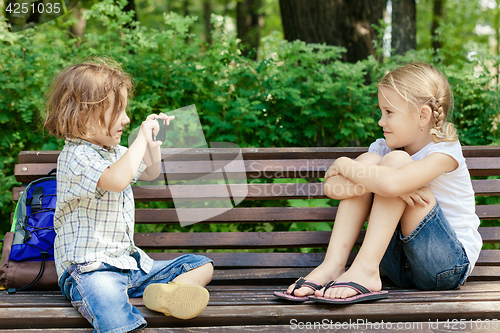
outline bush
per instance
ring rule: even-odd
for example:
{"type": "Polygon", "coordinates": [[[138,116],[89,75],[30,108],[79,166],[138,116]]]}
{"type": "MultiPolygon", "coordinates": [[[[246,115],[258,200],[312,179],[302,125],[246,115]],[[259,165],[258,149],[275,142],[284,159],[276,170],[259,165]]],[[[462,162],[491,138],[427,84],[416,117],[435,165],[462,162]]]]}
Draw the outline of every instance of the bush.
{"type": "Polygon", "coordinates": [[[499,106],[498,92],[490,87],[494,75],[485,68],[478,72],[473,68],[487,60],[462,61],[445,65],[441,58],[426,50],[388,59],[382,65],[372,57],[354,64],[340,62],[343,49],[338,47],[280,40],[275,34],[263,38],[261,46],[267,56],[259,62],[241,56],[239,41],[235,35],[223,31],[223,18],[214,16],[213,45],[208,45],[198,37],[189,33],[189,27],[196,18],[180,16],[174,13],[164,16],[169,29],[161,31],[148,29],[132,21],[131,14],[122,12],[124,1],[116,5],[110,0],[103,0],[85,12],[86,19],[100,23],[100,32],[89,32],[82,38],[73,37],[67,32],[73,21],[61,18],[22,33],[9,33],[5,26],[0,26],[0,129],[3,135],[0,144],[0,206],[2,218],[0,235],[10,228],[7,222],[13,209],[10,191],[16,183],[12,173],[19,151],[41,149],[48,150],[62,148],[63,142],[43,133],[41,127],[44,117],[44,96],[53,77],[64,68],[93,55],[108,56],[117,60],[135,79],[135,97],[130,101],[131,129],[138,126],[148,113],[169,111],[187,105],[196,104],[207,141],[223,141],[236,143],[241,147],[332,146],[367,145],[382,134],[377,124],[378,116],[376,81],[386,69],[411,60],[422,60],[434,63],[447,74],[455,91],[455,108],[454,119],[460,131],[460,139],[466,144],[491,144],[498,136],[498,129],[491,128],[499,106]]]}

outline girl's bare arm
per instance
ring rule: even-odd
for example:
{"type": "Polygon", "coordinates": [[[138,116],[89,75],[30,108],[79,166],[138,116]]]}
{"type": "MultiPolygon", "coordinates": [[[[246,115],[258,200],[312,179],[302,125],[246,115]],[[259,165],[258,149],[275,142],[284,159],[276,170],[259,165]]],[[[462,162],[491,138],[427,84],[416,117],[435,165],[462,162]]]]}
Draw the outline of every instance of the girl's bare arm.
{"type": "Polygon", "coordinates": [[[458,166],[458,162],[449,155],[438,153],[433,153],[421,160],[412,162],[395,169],[379,165],[370,165],[342,157],[336,160],[333,166],[337,169],[339,173],[352,182],[365,186],[366,190],[387,197],[397,197],[417,190],[426,185],[443,173],[455,170],[458,166]],[[366,175],[372,175],[367,178],[366,175]]]}
{"type": "MultiPolygon", "coordinates": [[[[331,174],[335,174],[334,169],[334,165],[326,172],[325,177],[324,194],[333,199],[341,200],[365,194],[367,192],[365,187],[361,184],[354,182],[339,174],[331,176],[331,174]]],[[[372,165],[378,165],[383,157],[378,154],[374,153],[364,153],[356,158],[356,161],[367,164],[372,165]]]]}

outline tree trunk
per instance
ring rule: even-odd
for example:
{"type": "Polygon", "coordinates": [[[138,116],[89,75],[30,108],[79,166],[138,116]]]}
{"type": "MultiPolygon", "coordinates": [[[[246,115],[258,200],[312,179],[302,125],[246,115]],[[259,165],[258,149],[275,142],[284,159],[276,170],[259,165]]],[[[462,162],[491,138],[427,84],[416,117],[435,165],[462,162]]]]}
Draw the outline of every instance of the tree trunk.
{"type": "MultiPolygon", "coordinates": [[[[495,31],[495,38],[497,42],[495,53],[497,57],[500,55],[500,1],[497,0],[495,4],[496,9],[495,10],[495,25],[494,27],[495,31]]],[[[497,71],[496,76],[497,85],[500,84],[500,64],[497,63],[496,68],[497,71]]],[[[500,116],[499,119],[500,121],[500,116]]]]}
{"type": "MultiPolygon", "coordinates": [[[[7,21],[10,25],[10,26],[14,26],[15,22],[14,23],[14,18],[10,11],[7,11],[8,7],[9,9],[9,3],[11,7],[12,8],[16,2],[15,0],[6,0],[4,3],[4,14],[7,21]]],[[[8,31],[12,31],[10,27],[8,31]]]]}
{"type": "Polygon", "coordinates": [[[240,39],[243,46],[242,54],[251,58],[255,60],[257,57],[257,53],[259,45],[261,22],[261,18],[259,11],[262,5],[262,0],[242,0],[237,3],[236,11],[237,23],[237,30],[238,38],[240,39]]]}
{"type": "MultiPolygon", "coordinates": [[[[28,12],[25,14],[22,13],[22,9],[18,9],[18,13],[14,14],[14,10],[19,7],[14,6],[17,4],[22,4],[24,3],[14,0],[6,0],[4,3],[4,13],[8,23],[11,25],[10,31],[18,31],[27,27],[32,22],[34,27],[40,23],[41,14],[37,9],[39,4],[43,3],[43,0],[37,0],[33,2],[34,8],[36,8],[34,12],[31,11],[31,7],[28,5],[28,12]]],[[[32,3],[24,2],[29,5],[32,3]]]]}
{"type": "Polygon", "coordinates": [[[83,11],[84,11],[83,7],[80,1],[72,10],[73,14],[77,20],[76,24],[70,27],[70,29],[71,33],[77,36],[82,37],[83,37],[84,32],[86,24],[86,20],[83,17],[83,11]]]}
{"type": "Polygon", "coordinates": [[[324,43],[344,47],[347,51],[344,55],[344,60],[353,63],[366,58],[370,55],[375,55],[374,46],[372,40],[377,39],[377,32],[372,28],[372,24],[378,25],[383,16],[386,0],[352,0],[348,1],[340,0],[280,0],[281,16],[285,37],[289,42],[298,39],[310,43],[324,43]]]}
{"type": "MultiPolygon", "coordinates": [[[[32,14],[28,16],[26,23],[33,23],[37,25],[39,24],[41,13],[37,10],[35,10],[32,14]]],[[[43,4],[43,0],[38,0],[33,2],[34,6],[34,8],[38,8],[39,4],[43,4]]],[[[18,3],[20,3],[19,1],[18,3]]]]}
{"type": "Polygon", "coordinates": [[[416,7],[415,0],[392,0],[392,48],[394,49],[394,53],[400,55],[404,54],[409,50],[416,50],[416,7]]]}
{"type": "Polygon", "coordinates": [[[127,4],[123,9],[124,12],[128,12],[132,10],[134,11],[134,13],[133,20],[137,22],[138,20],[137,12],[136,10],[135,1],[133,0],[128,0],[127,4]]]}
{"type": "Polygon", "coordinates": [[[182,0],[184,1],[183,4],[183,12],[184,16],[189,16],[190,12],[189,14],[189,0],[182,0]]]}
{"type": "Polygon", "coordinates": [[[437,33],[437,30],[443,18],[443,9],[444,1],[446,0],[434,0],[433,13],[433,17],[431,30],[432,44],[433,49],[436,50],[442,47],[440,40],[439,42],[439,37],[437,33]]]}
{"type": "Polygon", "coordinates": [[[204,11],[204,23],[205,29],[206,41],[208,44],[212,44],[211,28],[211,24],[210,19],[212,10],[211,9],[211,4],[210,0],[204,0],[204,5],[203,3],[204,11]]]}

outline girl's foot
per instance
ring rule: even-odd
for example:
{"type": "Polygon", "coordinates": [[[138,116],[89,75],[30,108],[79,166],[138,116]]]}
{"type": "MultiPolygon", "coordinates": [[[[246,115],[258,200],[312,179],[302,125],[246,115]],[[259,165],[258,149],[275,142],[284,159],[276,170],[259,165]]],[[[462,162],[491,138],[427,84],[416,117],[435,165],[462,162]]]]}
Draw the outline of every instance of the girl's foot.
{"type": "MultiPolygon", "coordinates": [[[[365,287],[374,292],[380,291],[382,288],[382,284],[378,267],[374,268],[353,264],[345,273],[332,280],[337,280],[337,282],[355,282],[365,287]]],[[[333,288],[329,288],[325,293],[324,288],[315,292],[315,296],[323,296],[327,298],[348,298],[356,295],[359,293],[353,289],[345,287],[337,287],[333,288]]]]}
{"type": "MultiPolygon", "coordinates": [[[[331,271],[324,269],[321,265],[316,268],[304,278],[307,281],[311,281],[323,285],[327,284],[330,281],[335,279],[344,272],[344,270],[338,271],[331,271]]],[[[313,295],[315,291],[308,287],[302,287],[295,290],[293,296],[301,297],[313,295]]],[[[286,293],[291,294],[295,286],[295,283],[288,287],[286,293]]]]}

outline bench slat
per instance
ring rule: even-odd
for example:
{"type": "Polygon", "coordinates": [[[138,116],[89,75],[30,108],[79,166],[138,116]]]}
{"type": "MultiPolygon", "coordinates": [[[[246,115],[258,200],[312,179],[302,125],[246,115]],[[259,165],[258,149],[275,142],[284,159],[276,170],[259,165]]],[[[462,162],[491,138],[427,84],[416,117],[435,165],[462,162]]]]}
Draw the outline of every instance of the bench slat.
{"type": "MultiPolygon", "coordinates": [[[[330,239],[331,231],[274,231],[272,232],[215,232],[205,233],[201,232],[187,233],[171,233],[167,232],[157,233],[135,233],[134,238],[135,243],[138,247],[146,249],[253,249],[257,248],[264,249],[269,248],[322,247],[326,247],[330,239]]],[[[500,228],[492,227],[480,227],[479,231],[485,243],[495,243],[500,242],[500,228]]],[[[356,244],[360,246],[366,231],[362,231],[356,240],[356,244]]]]}
{"type": "MultiPolygon", "coordinates": [[[[207,216],[214,216],[199,223],[230,223],[235,222],[240,223],[259,222],[279,222],[302,221],[330,222],[333,221],[337,211],[337,207],[250,207],[238,207],[229,210],[216,208],[206,208],[178,209],[183,211],[182,216],[192,216],[193,221],[198,221],[207,216]],[[220,211],[220,215],[215,216],[220,211]]],[[[137,223],[154,223],[177,224],[179,223],[176,209],[173,208],[169,209],[136,209],[135,217],[137,223]]],[[[498,208],[500,211],[500,204],[498,208]]]]}
{"type": "MultiPolygon", "coordinates": [[[[361,154],[368,151],[368,147],[276,147],[274,148],[241,148],[241,152],[244,159],[328,159],[337,158],[341,156],[347,156],[351,158],[355,158],[361,154]]],[[[19,163],[23,164],[30,163],[56,163],[60,151],[21,151],[18,156],[19,163]]],[[[171,155],[175,155],[178,160],[195,160],[200,157],[200,153],[215,152],[215,153],[225,150],[215,149],[207,149],[202,148],[198,149],[162,149],[162,158],[171,155]]],[[[465,157],[496,157],[500,156],[500,145],[491,145],[489,146],[462,146],[462,150],[465,157]]]]}
{"type": "MultiPolygon", "coordinates": [[[[490,318],[497,318],[500,314],[500,301],[470,301],[464,299],[460,301],[452,300],[445,302],[424,303],[424,302],[393,303],[388,300],[382,300],[377,302],[359,304],[355,306],[337,307],[332,311],[332,305],[310,304],[281,304],[277,301],[269,302],[269,306],[255,305],[229,306],[208,306],[198,317],[184,321],[170,317],[149,310],[144,307],[138,307],[148,323],[148,327],[190,326],[249,325],[289,325],[291,320],[299,322],[320,322],[326,318],[335,322],[363,319],[375,323],[396,321],[400,322],[408,320],[411,312],[411,320],[426,322],[440,320],[464,319],[471,320],[490,318]]],[[[50,328],[65,327],[90,327],[75,308],[22,309],[21,313],[19,308],[5,308],[0,314],[0,320],[5,328],[28,327],[50,328]]]]}
{"type": "MultiPolygon", "coordinates": [[[[282,223],[303,222],[317,223],[318,222],[331,222],[335,220],[337,207],[254,207],[250,208],[234,208],[229,210],[214,208],[178,209],[181,210],[187,210],[182,214],[192,216],[197,222],[207,216],[214,216],[197,223],[269,223],[278,222],[282,223]],[[223,211],[220,215],[216,215],[215,211],[223,211]]],[[[154,224],[179,225],[176,209],[172,208],[164,209],[136,209],[135,214],[136,224],[154,224]]],[[[500,205],[476,205],[476,213],[481,220],[500,219],[500,205]]],[[[484,242],[495,242],[500,240],[500,233],[493,233],[492,237],[488,237],[484,242]]]]}
{"type": "Polygon", "coordinates": [[[134,237],[134,241],[137,246],[144,249],[237,249],[269,248],[292,247],[321,247],[328,243],[330,236],[330,232],[317,232],[300,231],[296,232],[226,232],[194,233],[135,233],[134,237]]]}
{"type": "MultiPolygon", "coordinates": [[[[313,269],[322,263],[325,253],[270,253],[226,252],[211,252],[202,254],[212,259],[217,270],[221,270],[247,268],[290,268],[297,267],[313,269]]],[[[476,266],[500,266],[500,254],[495,250],[481,250],[476,266]]],[[[155,260],[171,260],[178,257],[181,253],[171,253],[173,252],[159,253],[148,253],[149,256],[155,260]]],[[[346,266],[350,266],[355,257],[356,253],[351,253],[346,266]]]]}
{"type": "MultiPolygon", "coordinates": [[[[237,184],[231,185],[231,191],[233,196],[245,197],[245,200],[269,200],[292,199],[329,199],[323,192],[324,182],[316,182],[314,183],[293,183],[253,184],[243,185],[237,184]]],[[[182,185],[170,186],[162,185],[132,186],[135,201],[171,201],[173,194],[177,200],[185,199],[209,201],[220,200],[226,200],[228,196],[228,185],[221,185],[214,184],[210,185],[182,185]]],[[[495,196],[500,195],[500,179],[489,179],[485,180],[472,180],[472,185],[475,192],[476,196],[495,196]]],[[[13,200],[17,201],[23,188],[17,187],[13,189],[13,200]]]]}
{"type": "MultiPolygon", "coordinates": [[[[229,210],[214,208],[200,208],[186,209],[182,216],[192,216],[194,221],[198,221],[209,215],[214,217],[198,223],[249,223],[253,222],[257,223],[266,222],[329,222],[334,221],[338,207],[255,207],[247,208],[243,207],[237,208],[229,210]],[[218,212],[223,212],[219,215],[213,216],[218,212]]],[[[136,209],[135,217],[138,224],[158,223],[159,224],[179,224],[176,210],[172,208],[170,209],[136,209]]],[[[476,205],[476,214],[483,220],[500,218],[500,205],[476,205]]]]}
{"type": "MultiPolygon", "coordinates": [[[[244,160],[247,179],[268,178],[323,178],[325,172],[331,165],[335,159],[326,159],[296,160],[286,160],[286,166],[283,165],[283,160],[244,160]]],[[[221,176],[221,173],[213,173],[214,171],[223,168],[230,179],[234,172],[239,172],[227,166],[230,161],[179,161],[177,162],[162,162],[162,173],[157,180],[194,179],[204,176],[203,177],[207,179],[215,179],[221,176]],[[164,173],[168,172],[168,176],[164,173]]],[[[498,175],[500,172],[500,157],[476,157],[472,158],[466,158],[466,162],[471,176],[481,176],[498,175]]],[[[35,164],[17,164],[15,167],[15,174],[16,180],[25,183],[32,181],[47,174],[51,170],[56,167],[56,163],[37,163],[35,164]]]]}
{"type": "MultiPolygon", "coordinates": [[[[305,276],[311,272],[312,268],[296,267],[294,268],[252,268],[244,269],[216,270],[214,273],[213,281],[217,281],[217,283],[230,283],[233,281],[243,281],[248,280],[248,283],[255,282],[272,284],[281,283],[293,283],[298,277],[305,276]]],[[[498,276],[500,276],[500,267],[494,266],[476,266],[468,278],[468,281],[498,281],[498,276]]]]}
{"type": "MultiPolygon", "coordinates": [[[[500,291],[493,289],[499,285],[484,281],[480,286],[477,282],[471,282],[469,288],[465,288],[469,283],[458,291],[443,291],[421,292],[415,290],[403,289],[396,289],[390,286],[384,286],[383,290],[390,290],[390,303],[419,302],[443,302],[457,297],[457,293],[461,295],[468,301],[481,301],[496,300],[500,295],[500,291]]],[[[238,302],[238,306],[255,304],[268,305],[270,300],[275,301],[272,295],[274,291],[286,289],[287,285],[257,286],[207,286],[210,293],[210,301],[209,306],[220,305],[234,305],[238,302]]],[[[0,301],[6,301],[11,302],[11,307],[30,307],[43,305],[49,307],[71,307],[71,304],[57,291],[49,301],[45,300],[41,301],[36,294],[30,294],[31,297],[15,295],[7,295],[3,299],[0,293],[0,301]]],[[[131,298],[130,303],[138,307],[145,307],[142,298],[131,298]]],[[[6,304],[1,304],[3,308],[10,307],[6,304]]]]}

